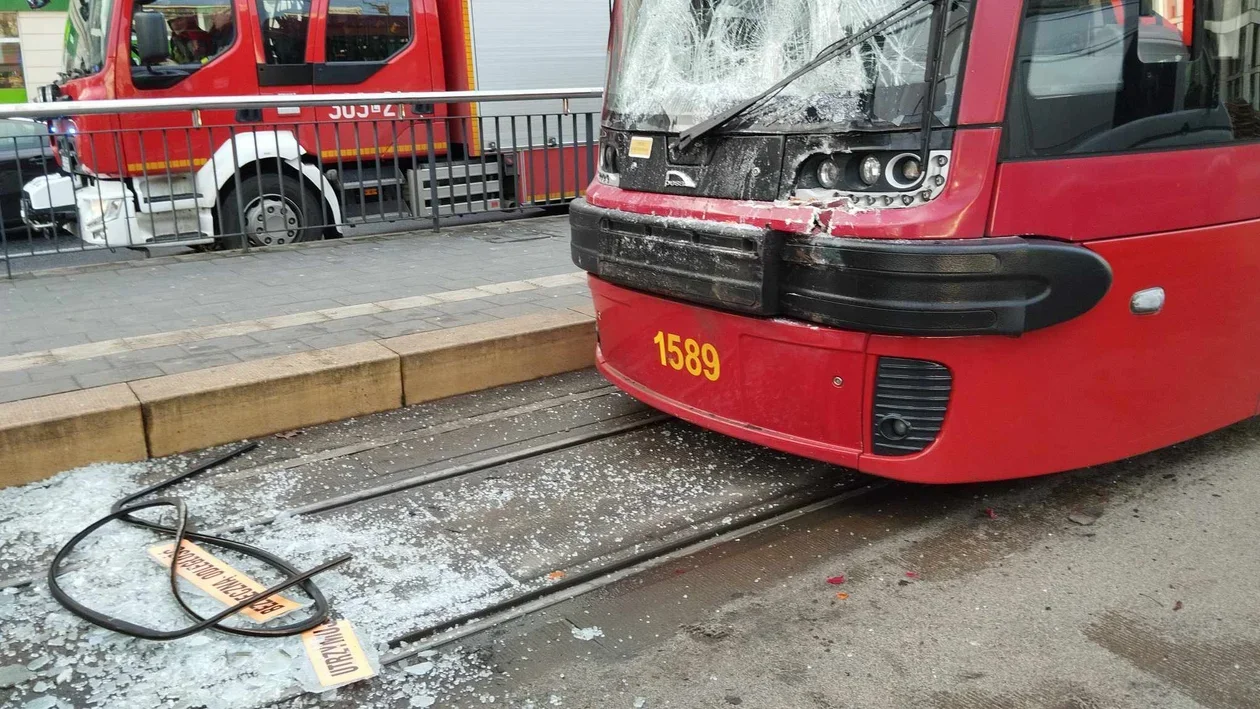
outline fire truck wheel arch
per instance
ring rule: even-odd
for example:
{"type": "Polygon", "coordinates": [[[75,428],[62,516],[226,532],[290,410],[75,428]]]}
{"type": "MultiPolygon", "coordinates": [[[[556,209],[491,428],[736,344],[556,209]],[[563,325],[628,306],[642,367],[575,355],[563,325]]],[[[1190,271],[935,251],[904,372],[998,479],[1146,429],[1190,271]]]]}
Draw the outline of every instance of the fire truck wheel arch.
{"type": "Polygon", "coordinates": [[[239,133],[218,147],[213,155],[198,171],[196,176],[197,194],[201,195],[198,206],[207,209],[215,207],[218,198],[235,179],[238,174],[243,176],[259,172],[277,172],[277,160],[302,176],[323,198],[328,211],[328,224],[340,224],[342,219],[341,207],[335,197],[336,190],[323,174],[317,165],[306,163],[301,160],[304,153],[293,133],[285,131],[239,133]]]}

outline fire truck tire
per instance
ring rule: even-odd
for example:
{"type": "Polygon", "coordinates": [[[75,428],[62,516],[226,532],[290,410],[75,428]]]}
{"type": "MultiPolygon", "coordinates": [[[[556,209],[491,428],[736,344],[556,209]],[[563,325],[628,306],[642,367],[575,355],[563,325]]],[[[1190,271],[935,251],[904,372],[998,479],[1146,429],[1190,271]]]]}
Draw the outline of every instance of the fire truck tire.
{"type": "Polygon", "coordinates": [[[231,249],[243,247],[245,234],[249,236],[251,245],[263,246],[320,240],[324,234],[327,220],[322,196],[299,178],[282,176],[272,173],[263,173],[246,178],[223,193],[221,203],[220,231],[222,248],[231,249]]]}

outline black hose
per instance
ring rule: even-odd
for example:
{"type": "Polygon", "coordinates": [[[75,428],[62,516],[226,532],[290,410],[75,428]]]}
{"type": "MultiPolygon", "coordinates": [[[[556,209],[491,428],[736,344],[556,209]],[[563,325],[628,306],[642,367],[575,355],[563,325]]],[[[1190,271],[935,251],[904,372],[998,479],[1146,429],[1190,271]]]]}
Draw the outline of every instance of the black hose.
{"type": "Polygon", "coordinates": [[[327,600],[313,582],[312,577],[349,560],[352,555],[344,554],[302,573],[286,561],[263,549],[234,540],[198,533],[189,529],[187,507],[180,498],[166,497],[139,502],[135,501],[221,464],[256,447],[257,442],[250,442],[115,502],[108,515],[94,522],[70,539],[55,556],[48,573],[49,588],[54,599],[73,614],[103,628],[134,637],[152,640],[174,640],[208,629],[249,637],[278,637],[295,635],[315,628],[328,618],[330,608],[327,600]],[[117,519],[134,526],[175,535],[175,549],[169,569],[169,588],[182,610],[197,622],[185,628],[167,631],[144,627],[88,608],[67,594],[58,581],[65,560],[79,544],[101,527],[117,519]],[[231,550],[259,560],[277,569],[287,576],[285,580],[213,616],[203,617],[192,609],[183,598],[178,587],[178,551],[186,540],[231,550]],[[296,585],[300,586],[314,600],[314,613],[307,619],[284,625],[268,627],[236,627],[223,624],[224,620],[252,604],[296,585]],[[174,527],[136,517],[130,513],[154,507],[172,507],[177,515],[174,527]]]}

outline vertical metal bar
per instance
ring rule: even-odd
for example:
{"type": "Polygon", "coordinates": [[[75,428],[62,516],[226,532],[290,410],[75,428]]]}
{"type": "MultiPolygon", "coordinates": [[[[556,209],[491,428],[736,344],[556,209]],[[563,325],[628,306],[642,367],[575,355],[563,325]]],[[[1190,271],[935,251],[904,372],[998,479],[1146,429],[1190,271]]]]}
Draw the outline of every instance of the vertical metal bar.
{"type": "MultiPolygon", "coordinates": [[[[299,108],[299,117],[295,119],[291,126],[295,139],[298,143],[298,152],[297,181],[298,199],[302,214],[302,220],[300,224],[303,228],[296,238],[305,239],[308,233],[314,233],[308,226],[312,221],[314,214],[311,208],[319,206],[310,203],[309,194],[311,190],[307,190],[306,178],[303,168],[304,164],[302,160],[300,138],[301,127],[300,112],[299,108]]],[[[317,182],[315,186],[322,195],[322,182],[317,182]]],[[[319,236],[323,236],[322,231],[319,236]]]]}
{"type": "Polygon", "coordinates": [[[570,114],[573,140],[571,148],[574,172],[573,177],[574,192],[572,197],[576,200],[579,196],[580,185],[583,183],[580,166],[580,157],[578,149],[579,145],[578,135],[579,135],[577,114],[570,114]]]}
{"type": "Polygon", "coordinates": [[[533,145],[533,134],[532,115],[526,113],[526,149],[528,154],[529,172],[528,170],[529,201],[531,206],[535,205],[534,163],[535,151],[533,145]]]}
{"type": "Polygon", "coordinates": [[[557,160],[559,183],[558,199],[562,204],[564,201],[566,180],[565,182],[566,164],[564,153],[564,114],[556,114],[558,135],[557,140],[557,160]]]}
{"type": "Polygon", "coordinates": [[[342,194],[342,199],[341,204],[343,212],[343,220],[349,223],[348,204],[345,195],[345,188],[346,180],[340,137],[340,123],[333,123],[332,125],[337,168],[342,194]]]}
{"type": "MultiPolygon", "coordinates": [[[[211,153],[204,163],[210,167],[210,181],[217,186],[219,179],[219,163],[214,158],[214,127],[205,127],[205,143],[211,153]]],[[[214,193],[214,201],[210,205],[210,238],[215,238],[223,229],[223,209],[219,203],[219,195],[214,193]]],[[[200,210],[202,210],[202,191],[197,183],[197,170],[192,170],[193,176],[193,199],[197,200],[198,220],[197,228],[200,228],[200,210]]],[[[197,124],[198,128],[202,127],[202,119],[197,111],[197,124]]]]}
{"type": "MultiPolygon", "coordinates": [[[[393,139],[393,170],[392,175],[395,182],[393,189],[395,209],[393,221],[397,221],[402,218],[402,208],[404,200],[402,191],[406,182],[401,166],[401,153],[403,147],[400,143],[398,128],[399,120],[405,118],[405,107],[400,103],[396,108],[398,112],[398,119],[388,121],[393,139]]],[[[415,142],[413,134],[410,139],[412,144],[407,148],[410,155],[414,155],[415,142]]]]}
{"type": "Polygon", "coordinates": [[[364,185],[366,184],[362,156],[362,149],[360,137],[360,124],[352,118],[351,123],[354,140],[355,159],[358,172],[359,198],[361,211],[360,216],[366,223],[368,220],[368,214],[366,208],[366,202],[364,185]]]}
{"type": "MultiPolygon", "coordinates": [[[[279,129],[279,122],[273,125],[273,138],[277,147],[276,154],[276,170],[280,188],[280,197],[282,205],[286,201],[285,186],[285,177],[284,162],[279,149],[280,142],[279,129]]],[[[282,238],[287,237],[287,222],[282,218],[279,234],[275,235],[274,241],[279,242],[282,238]]],[[[265,215],[266,211],[265,203],[259,205],[263,210],[265,215]]],[[[281,217],[285,210],[281,209],[281,217]]],[[[264,224],[266,219],[264,215],[264,224]]],[[[295,239],[299,237],[295,235],[295,239]]]]}
{"type": "Polygon", "coordinates": [[[377,182],[378,213],[382,223],[386,222],[385,207],[384,170],[383,147],[380,143],[380,127],[379,120],[373,118],[371,122],[372,127],[373,149],[375,153],[374,159],[377,182]]]}
{"type": "Polygon", "coordinates": [[[544,188],[544,203],[549,205],[551,201],[550,178],[550,138],[548,134],[548,118],[547,114],[542,114],[543,128],[544,188]]]}
{"type": "MultiPolygon", "coordinates": [[[[0,253],[6,262],[6,272],[9,268],[9,257],[7,231],[4,226],[4,215],[0,213],[0,253]]],[[[21,187],[21,196],[25,196],[25,186],[27,182],[23,174],[22,165],[23,160],[19,159],[16,162],[18,183],[21,187]]],[[[26,234],[27,243],[33,246],[32,229],[24,224],[23,228],[26,234]]],[[[40,162],[46,175],[47,170],[43,146],[40,150],[40,162]]],[[[19,150],[17,137],[12,137],[13,154],[17,155],[19,150]]],[[[50,203],[50,216],[51,214],[51,200],[50,203]]]]}
{"type": "MultiPolygon", "coordinates": [[[[429,175],[430,207],[430,212],[435,232],[440,231],[441,223],[439,211],[439,199],[437,187],[437,180],[436,151],[433,133],[433,119],[425,121],[427,149],[427,159],[429,175]]],[[[448,126],[448,151],[449,149],[449,124],[448,126]]]]}
{"type": "MultiPolygon", "coordinates": [[[[145,154],[143,135],[138,135],[136,142],[139,148],[139,156],[143,183],[147,185],[149,181],[148,165],[147,158],[145,154]]],[[[150,222],[150,229],[152,236],[156,237],[157,231],[155,216],[152,209],[152,205],[141,197],[141,190],[136,189],[137,204],[146,203],[148,207],[148,214],[150,222]]],[[[101,199],[100,182],[98,178],[97,183],[98,199],[101,199]]],[[[136,245],[134,241],[129,238],[129,241],[132,246],[136,245]]]]}
{"type": "MultiPolygon", "coordinates": [[[[480,134],[474,135],[473,126],[474,118],[471,114],[463,120],[467,120],[466,146],[462,158],[464,170],[465,193],[463,197],[464,211],[465,215],[473,213],[472,196],[473,190],[471,176],[470,152],[474,147],[473,138],[480,140],[480,134]]],[[[455,206],[458,202],[455,193],[455,181],[452,173],[450,181],[451,200],[453,217],[455,215],[455,206]]],[[[448,160],[453,173],[454,166],[450,151],[448,147],[448,160]]],[[[480,152],[484,146],[478,145],[474,148],[480,152]]]]}
{"type": "Polygon", "coordinates": [[[504,145],[501,139],[501,116],[495,115],[495,142],[498,152],[496,159],[498,166],[498,178],[499,186],[498,193],[499,211],[506,211],[505,198],[505,189],[504,189],[507,166],[505,156],[504,145]]]}
{"type": "MultiPolygon", "coordinates": [[[[480,152],[482,176],[482,192],[483,212],[489,212],[489,203],[488,190],[486,150],[483,148],[480,152]]],[[[477,116],[478,125],[479,129],[478,134],[484,140],[485,131],[484,118],[477,116]]],[[[497,140],[494,143],[496,152],[500,149],[497,140]]]]}
{"type": "MultiPolygon", "coordinates": [[[[121,129],[111,129],[109,133],[113,136],[114,142],[117,173],[120,180],[125,179],[126,171],[126,165],[123,145],[120,137],[121,129]]],[[[127,233],[127,240],[129,244],[134,243],[135,235],[131,227],[131,220],[126,218],[126,205],[124,205],[123,217],[127,233]]],[[[71,180],[73,197],[74,187],[76,181],[71,180]]],[[[76,197],[75,208],[77,217],[77,195],[76,197]]],[[[140,216],[137,213],[137,225],[140,216]]],[[[80,240],[81,244],[87,243],[80,240]]]]}
{"type": "MultiPolygon", "coordinates": [[[[321,126],[318,116],[318,108],[314,108],[313,113],[314,118],[311,124],[314,135],[316,162],[320,175],[320,180],[318,185],[320,198],[316,206],[320,211],[325,208],[323,199],[324,191],[324,177],[325,173],[324,162],[321,140],[321,126]]],[[[341,211],[341,220],[345,221],[344,206],[344,191],[340,186],[343,182],[338,171],[338,186],[335,192],[337,199],[337,205],[341,211]]],[[[329,224],[328,227],[339,228],[340,224],[329,224]]]]}
{"type": "MultiPolygon", "coordinates": [[[[97,176],[94,180],[97,193],[97,199],[102,208],[104,203],[102,187],[102,180],[97,176]]],[[[91,139],[92,133],[83,135],[86,141],[95,154],[91,139]]],[[[118,173],[118,180],[124,184],[125,169],[126,165],[122,165],[124,169],[118,173]]],[[[77,181],[72,180],[72,193],[75,197],[76,209],[76,217],[78,216],[77,211],[77,194],[75,194],[75,185],[77,181]]],[[[85,225],[78,223],[79,234],[81,242],[84,234],[85,225]]],[[[141,155],[141,163],[142,171],[148,170],[142,152],[141,155]]],[[[128,244],[135,246],[135,241],[129,231],[128,238],[128,244]]],[[[156,235],[155,224],[152,222],[153,216],[150,211],[151,227],[151,231],[156,235]]],[[[106,229],[105,234],[105,248],[110,248],[108,237],[108,232],[106,229]]]]}
{"type": "MultiPolygon", "coordinates": [[[[182,235],[179,225],[177,213],[175,209],[173,179],[174,166],[170,158],[169,141],[169,128],[161,128],[163,156],[166,165],[165,176],[168,188],[168,203],[176,240],[182,235]]],[[[149,196],[150,209],[153,210],[152,192],[150,189],[149,196]]]]}
{"type": "MultiPolygon", "coordinates": [[[[193,150],[193,133],[192,128],[184,128],[184,143],[188,148],[188,188],[193,197],[193,233],[199,237],[202,233],[202,193],[197,192],[197,160],[193,155],[197,155],[197,151],[193,150]]],[[[214,160],[214,146],[209,144],[210,156],[207,161],[214,160]]],[[[196,117],[198,112],[194,109],[194,123],[200,123],[200,118],[196,117]]],[[[213,173],[215,167],[211,166],[209,173],[213,173]]]]}
{"type": "MultiPolygon", "coordinates": [[[[55,166],[53,145],[55,140],[50,133],[49,142],[41,148],[41,171],[45,179],[44,184],[45,197],[51,209],[53,204],[51,187],[48,183],[48,166],[51,161],[55,166]]],[[[41,233],[45,240],[51,239],[56,240],[58,236],[55,216],[48,230],[41,233]]],[[[26,235],[27,246],[33,251],[35,233],[28,228],[26,235]]],[[[12,251],[6,246],[6,258],[12,258],[12,251]]],[[[74,198],[73,185],[72,179],[72,199],[74,198]]],[[[73,204],[77,210],[77,201],[73,204]]]]}
{"type": "Polygon", "coordinates": [[[589,185],[591,180],[595,179],[596,169],[596,143],[594,139],[595,133],[593,112],[588,112],[585,114],[586,122],[586,163],[587,171],[582,181],[585,185],[589,185]]]}
{"type": "Polygon", "coordinates": [[[237,129],[235,125],[228,125],[229,140],[231,147],[235,189],[233,190],[237,204],[237,221],[240,226],[241,232],[240,236],[243,251],[248,252],[250,248],[248,231],[249,227],[246,221],[239,154],[237,147],[237,129]]]}
{"type": "MultiPolygon", "coordinates": [[[[248,198],[252,204],[253,199],[259,198],[260,216],[263,221],[263,229],[257,233],[265,237],[267,233],[266,224],[266,219],[261,208],[261,189],[260,194],[256,195],[242,194],[243,199],[248,198]]],[[[250,133],[254,146],[253,156],[261,155],[258,144],[258,129],[251,128],[250,133]]],[[[248,251],[251,247],[248,236],[244,240],[244,249],[248,251]]],[[[253,169],[261,176],[262,165],[260,160],[260,164],[253,169]]],[[[242,214],[242,224],[245,224],[244,214],[242,214]]],[[[249,232],[247,227],[245,229],[247,235],[249,232]]]]}
{"type": "Polygon", "coordinates": [[[512,140],[512,152],[514,156],[514,161],[516,169],[516,174],[514,178],[514,193],[516,197],[516,211],[523,211],[524,206],[522,198],[521,188],[524,183],[521,178],[523,171],[523,161],[519,150],[517,138],[518,130],[515,114],[510,117],[510,125],[512,140]]]}
{"type": "MultiPolygon", "coordinates": [[[[6,278],[12,278],[12,274],[11,259],[8,246],[8,231],[4,225],[4,216],[2,211],[0,211],[0,253],[3,257],[5,268],[5,272],[6,278]]],[[[18,160],[18,172],[19,184],[25,185],[21,175],[20,159],[18,160]]],[[[17,138],[13,137],[13,152],[17,155],[17,138]]],[[[30,227],[26,227],[28,234],[28,242],[30,239],[30,227]]],[[[43,164],[43,150],[41,146],[41,164],[43,164]]]]}
{"type": "Polygon", "coordinates": [[[406,203],[412,219],[418,219],[422,216],[419,211],[421,200],[418,185],[413,181],[419,174],[418,162],[420,154],[420,143],[417,131],[417,120],[413,116],[408,118],[408,129],[412,146],[412,154],[410,160],[410,175],[402,174],[403,180],[406,191],[406,203]]]}
{"type": "MultiPolygon", "coordinates": [[[[311,130],[315,132],[315,165],[319,166],[320,179],[319,183],[320,195],[323,196],[324,186],[324,146],[320,144],[320,134],[319,107],[311,112],[316,118],[311,124],[311,130]]],[[[340,188],[341,180],[341,173],[335,174],[339,185],[336,189],[336,204],[340,208],[345,202],[345,192],[340,188]]],[[[341,220],[345,220],[345,209],[341,208],[341,220]]],[[[315,206],[324,209],[324,201],[320,199],[320,203],[315,206]]],[[[328,224],[332,227],[339,227],[340,224],[328,224]]],[[[334,122],[333,129],[337,128],[334,122]]]]}

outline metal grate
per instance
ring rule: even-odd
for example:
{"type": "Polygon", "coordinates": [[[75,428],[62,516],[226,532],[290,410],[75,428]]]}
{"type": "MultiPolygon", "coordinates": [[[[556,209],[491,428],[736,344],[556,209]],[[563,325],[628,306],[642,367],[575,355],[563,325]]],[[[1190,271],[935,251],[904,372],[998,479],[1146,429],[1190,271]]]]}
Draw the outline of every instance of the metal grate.
{"type": "Polygon", "coordinates": [[[949,369],[942,364],[921,360],[883,357],[879,360],[876,380],[873,416],[873,453],[886,456],[905,456],[923,451],[937,439],[946,415],[952,389],[953,379],[949,369]]]}

